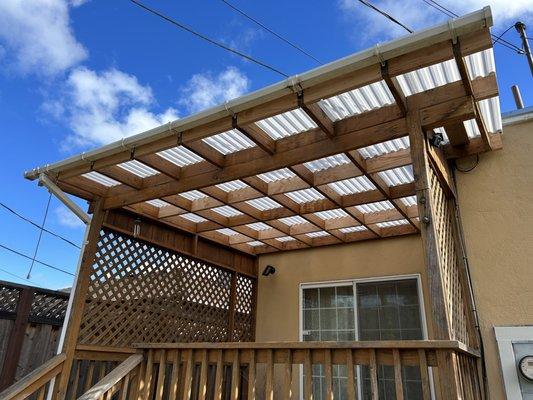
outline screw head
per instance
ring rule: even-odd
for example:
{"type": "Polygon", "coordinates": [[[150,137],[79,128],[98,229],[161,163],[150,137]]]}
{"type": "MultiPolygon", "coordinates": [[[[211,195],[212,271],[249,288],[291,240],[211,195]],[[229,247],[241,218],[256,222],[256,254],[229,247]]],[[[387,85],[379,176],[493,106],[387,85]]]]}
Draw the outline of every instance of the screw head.
{"type": "Polygon", "coordinates": [[[430,222],[430,218],[428,216],[424,216],[422,220],[425,224],[429,224],[430,222]]]}

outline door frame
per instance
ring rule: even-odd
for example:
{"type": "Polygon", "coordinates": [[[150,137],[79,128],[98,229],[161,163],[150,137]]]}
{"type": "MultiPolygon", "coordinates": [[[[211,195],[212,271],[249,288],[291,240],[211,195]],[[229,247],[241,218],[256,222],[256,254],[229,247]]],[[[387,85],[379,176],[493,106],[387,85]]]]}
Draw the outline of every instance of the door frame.
{"type": "Polygon", "coordinates": [[[533,343],[533,326],[495,326],[494,331],[497,344],[501,367],[501,372],[504,383],[504,387],[507,399],[518,399],[522,398],[516,360],[513,348],[513,343],[533,343]]]}

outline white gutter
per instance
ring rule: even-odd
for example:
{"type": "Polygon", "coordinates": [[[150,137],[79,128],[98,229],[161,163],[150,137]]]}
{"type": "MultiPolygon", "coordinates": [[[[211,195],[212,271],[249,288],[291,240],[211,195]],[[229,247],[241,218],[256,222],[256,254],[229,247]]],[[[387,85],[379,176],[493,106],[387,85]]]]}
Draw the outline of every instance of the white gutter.
{"type": "Polygon", "coordinates": [[[295,87],[304,89],[350,72],[355,72],[364,68],[446,40],[455,39],[459,36],[494,25],[491,10],[488,6],[480,10],[427,29],[376,46],[316,68],[301,75],[296,75],[280,82],[196,114],[183,118],[144,132],[123,139],[94,150],[51,164],[28,171],[24,174],[27,179],[36,179],[40,174],[50,172],[57,173],[67,169],[88,164],[98,160],[158,139],[164,138],[196,127],[242,111],[271,100],[293,93],[295,87]]]}

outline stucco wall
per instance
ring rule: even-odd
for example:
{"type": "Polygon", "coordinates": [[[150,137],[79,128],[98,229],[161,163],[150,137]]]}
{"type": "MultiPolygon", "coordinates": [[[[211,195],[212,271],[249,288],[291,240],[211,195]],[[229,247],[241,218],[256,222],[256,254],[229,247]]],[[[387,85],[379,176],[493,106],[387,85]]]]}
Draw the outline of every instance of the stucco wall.
{"type": "MultiPolygon", "coordinates": [[[[489,385],[493,399],[504,399],[504,393],[493,326],[510,325],[533,324],[533,125],[533,121],[517,125],[504,127],[503,150],[481,155],[479,165],[470,173],[457,173],[458,192],[476,300],[481,322],[486,351],[489,385]]],[[[462,160],[461,165],[468,166],[472,160],[462,160]]]]}
{"type": "MultiPolygon", "coordinates": [[[[419,235],[403,237],[326,247],[261,256],[259,260],[259,273],[269,264],[276,267],[276,274],[266,277],[260,275],[258,289],[257,321],[256,336],[257,341],[299,341],[299,284],[304,283],[397,275],[402,274],[421,274],[425,297],[427,293],[425,284],[426,279],[421,240],[419,235]]],[[[426,312],[429,307],[426,299],[426,312]]]]}

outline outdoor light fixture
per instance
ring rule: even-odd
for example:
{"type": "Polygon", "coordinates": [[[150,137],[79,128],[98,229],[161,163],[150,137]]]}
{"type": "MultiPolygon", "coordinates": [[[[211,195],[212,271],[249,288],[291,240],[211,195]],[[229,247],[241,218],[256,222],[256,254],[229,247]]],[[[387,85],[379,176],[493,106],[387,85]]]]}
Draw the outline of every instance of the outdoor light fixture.
{"type": "Polygon", "coordinates": [[[439,148],[440,146],[444,141],[443,134],[440,132],[434,132],[432,137],[429,140],[430,145],[431,145],[434,147],[439,148]]]}
{"type": "Polygon", "coordinates": [[[267,265],[262,273],[263,276],[267,276],[275,274],[276,270],[275,267],[271,266],[272,265],[267,265]]]}

